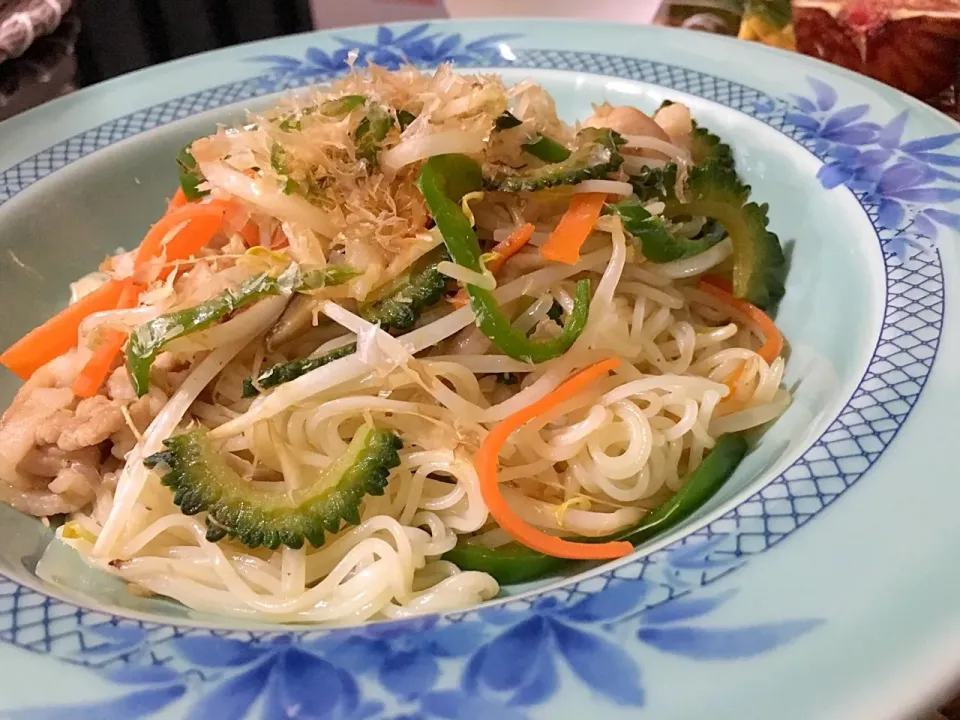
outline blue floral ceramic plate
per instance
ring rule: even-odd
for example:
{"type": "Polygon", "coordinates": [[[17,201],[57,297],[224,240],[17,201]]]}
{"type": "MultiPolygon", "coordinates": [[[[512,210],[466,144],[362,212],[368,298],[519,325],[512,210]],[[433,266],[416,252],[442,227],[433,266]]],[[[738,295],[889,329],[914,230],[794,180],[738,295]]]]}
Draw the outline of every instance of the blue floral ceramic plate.
{"type": "MultiPolygon", "coordinates": [[[[358,63],[433,65],[450,59],[463,68],[495,68],[511,81],[531,76],[551,89],[568,119],[587,116],[591,102],[630,102],[652,110],[666,96],[689,102],[700,121],[729,140],[758,200],[769,202],[773,228],[787,245],[793,266],[778,321],[792,344],[786,380],[796,401],[758,444],[722,492],[696,518],[622,562],[536,588],[514,588],[510,597],[471,612],[335,631],[240,627],[224,619],[198,616],[168,601],[146,599],[64,557],[55,583],[43,583],[33,572],[50,535],[39,523],[0,507],[0,716],[20,718],[393,718],[538,718],[625,717],[734,719],[895,718],[933,701],[960,670],[960,579],[954,556],[960,540],[957,438],[960,434],[960,326],[943,321],[960,309],[957,244],[960,221],[960,126],[915,101],[863,77],[798,56],[708,35],[627,26],[530,20],[367,27],[281,39],[182,60],[69,96],[0,126],[0,347],[7,344],[62,303],[66,283],[96,264],[103,253],[144,232],[176,181],[173,157],[178,147],[266,96],[340,74],[349,49],[359,49],[358,63]]],[[[0,400],[5,405],[16,385],[4,376],[0,400]]]]}

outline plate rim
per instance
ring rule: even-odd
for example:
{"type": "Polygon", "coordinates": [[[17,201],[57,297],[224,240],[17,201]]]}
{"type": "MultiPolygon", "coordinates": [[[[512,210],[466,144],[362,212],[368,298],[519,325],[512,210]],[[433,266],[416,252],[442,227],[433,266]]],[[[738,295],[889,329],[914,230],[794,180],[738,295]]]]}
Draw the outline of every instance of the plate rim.
{"type": "MultiPolygon", "coordinates": [[[[851,72],[819,61],[814,62],[829,69],[830,74],[845,73],[852,77],[853,81],[858,85],[867,87],[871,92],[871,94],[875,94],[875,90],[870,86],[873,84],[883,88],[888,94],[891,90],[867,78],[862,77],[851,72]]],[[[313,36],[318,39],[325,39],[331,37],[334,32],[358,34],[361,31],[368,31],[372,29],[382,27],[379,25],[368,25],[364,26],[359,26],[351,28],[338,29],[338,31],[316,31],[309,33],[304,33],[297,37],[301,41],[313,36]]],[[[87,97],[92,97],[97,94],[104,93],[103,86],[116,81],[131,80],[136,76],[143,77],[143,74],[149,74],[156,68],[147,68],[142,71],[118,78],[80,91],[82,93],[88,92],[87,97]]],[[[437,25],[461,27],[474,26],[482,26],[487,21],[466,21],[448,20],[443,22],[431,23],[431,25],[437,25]]],[[[249,44],[244,47],[249,49],[254,49],[260,46],[265,46],[277,43],[277,39],[267,40],[249,44]]],[[[71,100],[67,97],[56,101],[51,104],[43,106],[27,114],[31,115],[39,111],[48,110],[51,105],[71,100]]],[[[752,51],[771,51],[783,57],[784,51],[763,47],[754,47],[752,51]]],[[[401,29],[415,24],[413,23],[391,23],[386,25],[387,27],[401,29]]],[[[673,542],[672,544],[682,543],[686,539],[695,535],[699,530],[695,530],[682,538],[673,542]]],[[[576,23],[576,21],[557,21],[552,19],[541,22],[553,23],[558,22],[565,24],[575,24],[583,25],[583,23],[576,23]]],[[[746,51],[742,46],[742,41],[736,41],[731,38],[715,38],[725,42],[729,41],[731,43],[740,42],[741,51],[746,51]]],[[[657,28],[656,32],[670,32],[678,37],[681,31],[677,30],[676,33],[672,33],[673,29],[657,28]]],[[[924,109],[924,112],[935,112],[918,101],[914,101],[915,105],[924,109]]],[[[187,63],[192,58],[188,58],[165,64],[168,67],[182,62],[187,63]]],[[[776,482],[778,478],[775,477],[766,485],[762,488],[757,489],[757,493],[776,482]]],[[[213,50],[203,55],[215,55],[219,53],[223,53],[223,50],[213,50]]],[[[611,24],[593,21],[589,24],[601,26],[608,26],[611,24]]],[[[6,130],[7,122],[0,125],[0,135],[6,130]]],[[[521,65],[520,67],[533,70],[538,68],[528,65],[521,65]]],[[[31,158],[26,158],[17,163],[17,165],[23,164],[31,158]]],[[[648,32],[654,28],[642,27],[643,31],[648,32]]],[[[803,58],[803,62],[809,62],[814,59],[807,58],[803,58]]],[[[152,619],[148,622],[155,623],[164,622],[152,619]]],[[[690,71],[700,74],[707,74],[700,71],[690,71]]],[[[806,449],[816,443],[815,439],[806,449]]],[[[172,101],[168,100],[161,104],[167,104],[172,101]]],[[[472,611],[468,611],[464,615],[470,615],[472,611]]],[[[515,19],[508,21],[516,24],[515,19]]],[[[734,83],[736,81],[730,81],[725,78],[720,78],[734,83]]],[[[118,118],[114,118],[111,122],[115,122],[118,118]]],[[[862,381],[862,377],[860,382],[858,382],[858,388],[862,381]]],[[[713,521],[712,520],[703,520],[707,522],[713,521]]],[[[283,38],[283,40],[289,40],[289,38],[283,38]]],[[[730,45],[731,48],[738,45],[730,45]]],[[[66,139],[59,141],[64,143],[66,139]]],[[[734,113],[739,110],[733,109],[734,113]]],[[[710,100],[717,102],[714,98],[710,100]]],[[[654,550],[651,554],[658,552],[654,550]]],[[[789,52],[785,54],[789,57],[789,52]]],[[[495,67],[491,69],[501,69],[495,67]]],[[[116,85],[109,89],[114,89],[116,85]]],[[[637,55],[642,54],[638,51],[637,55]]],[[[896,431],[899,432],[899,426],[896,431]]],[[[75,601],[66,601],[70,603],[75,601]]],[[[304,632],[313,632],[309,630],[304,632]]],[[[288,44],[292,45],[293,41],[288,44]]],[[[731,109],[728,105],[727,109],[731,109]]],[[[909,100],[914,100],[910,97],[909,100]]],[[[1,205],[3,200],[0,200],[1,205]]],[[[868,368],[870,361],[868,361],[868,368]]]]}

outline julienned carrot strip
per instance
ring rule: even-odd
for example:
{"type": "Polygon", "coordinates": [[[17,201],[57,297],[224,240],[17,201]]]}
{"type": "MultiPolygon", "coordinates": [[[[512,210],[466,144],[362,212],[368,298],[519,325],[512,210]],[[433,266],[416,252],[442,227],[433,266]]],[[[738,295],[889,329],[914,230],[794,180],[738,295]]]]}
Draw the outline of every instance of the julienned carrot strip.
{"type": "Polygon", "coordinates": [[[724,383],[727,387],[729,391],[729,395],[724,399],[728,401],[732,399],[736,388],[736,384],[742,375],[746,368],[746,362],[741,362],[737,367],[724,381],[724,383]]]}
{"type": "Polygon", "coordinates": [[[221,230],[223,226],[223,214],[213,215],[195,218],[169,241],[164,249],[165,253],[166,263],[158,272],[158,279],[165,280],[176,267],[175,261],[184,260],[194,255],[211,241],[221,230]]]}
{"type": "Polygon", "coordinates": [[[83,398],[90,398],[96,395],[111,369],[116,358],[122,350],[127,338],[127,334],[118,330],[111,329],[104,332],[100,343],[90,359],[83,367],[72,387],[72,392],[77,396],[83,398]]]}
{"type": "Polygon", "coordinates": [[[712,276],[707,276],[701,280],[699,289],[707,293],[746,316],[757,325],[764,338],[764,343],[757,352],[769,365],[781,354],[783,348],[784,338],[770,317],[759,308],[748,302],[734,296],[718,285],[712,276]]]}
{"type": "Polygon", "coordinates": [[[247,246],[251,247],[259,245],[260,234],[260,230],[256,223],[252,221],[248,221],[239,232],[239,233],[247,246]]]}
{"type": "Polygon", "coordinates": [[[606,197],[606,193],[584,193],[574,195],[569,207],[541,249],[542,256],[547,260],[569,264],[578,262],[580,255],[580,249],[600,217],[606,197]]]}
{"type": "Polygon", "coordinates": [[[289,240],[286,234],[281,227],[278,227],[273,233],[271,237],[271,250],[277,250],[289,247],[289,240]]]}
{"type": "Polygon", "coordinates": [[[539,552],[556,557],[572,559],[595,560],[612,559],[626,556],[634,550],[631,542],[621,541],[593,544],[573,542],[552,536],[528,524],[515,514],[500,492],[497,475],[500,451],[511,434],[528,422],[574,396],[586,387],[619,365],[619,358],[610,358],[593,365],[572,376],[548,395],[505,419],[490,431],[476,455],[474,462],[479,479],[482,496],[492,516],[507,533],[520,543],[539,552]]]}
{"type": "Polygon", "coordinates": [[[700,282],[701,284],[705,283],[725,292],[729,295],[732,295],[733,291],[733,286],[731,281],[718,275],[712,274],[702,275],[700,282]]]}
{"type": "Polygon", "coordinates": [[[515,229],[508,237],[493,247],[491,258],[485,262],[485,268],[495,275],[502,268],[506,261],[514,255],[529,242],[535,229],[533,223],[527,223],[515,229]]]}
{"type": "MultiPolygon", "coordinates": [[[[88,398],[96,395],[112,368],[117,356],[121,351],[128,335],[122,331],[110,329],[104,332],[100,342],[91,358],[82,369],[72,388],[74,394],[79,397],[88,398]]],[[[132,279],[122,280],[123,290],[116,305],[116,309],[126,309],[134,307],[137,303],[143,288],[135,284],[132,279]]]]}
{"type": "MultiPolygon", "coordinates": [[[[168,261],[181,260],[194,254],[210,241],[222,227],[224,214],[234,206],[230,202],[215,200],[200,206],[184,203],[173,207],[178,198],[176,194],[168,213],[148,231],[135,257],[134,268],[138,269],[164,253],[168,261]],[[164,247],[162,243],[164,237],[174,228],[184,223],[184,227],[171,238],[164,247]]],[[[126,340],[126,334],[116,330],[108,330],[93,355],[81,371],[73,387],[74,394],[80,397],[91,397],[96,394],[109,373],[126,340]]],[[[143,288],[128,278],[123,283],[123,290],[116,305],[116,309],[126,309],[136,305],[143,288]]],[[[159,273],[159,279],[165,279],[172,271],[174,266],[164,266],[159,273]]]]}
{"type": "MultiPolygon", "coordinates": [[[[211,240],[219,230],[222,224],[224,214],[234,206],[229,201],[215,200],[204,204],[187,204],[168,213],[152,226],[142,241],[135,257],[135,268],[139,269],[150,261],[162,255],[165,249],[167,260],[175,260],[183,259],[195,253],[211,240]],[[187,223],[167,244],[164,249],[163,240],[172,230],[185,223],[187,223]]],[[[171,269],[167,269],[168,275],[171,269]]]]}
{"type": "MultiPolygon", "coordinates": [[[[507,237],[493,248],[490,259],[486,261],[485,268],[495,275],[509,259],[528,243],[535,229],[533,223],[527,223],[516,229],[507,237]]],[[[470,301],[465,288],[461,288],[450,301],[458,307],[465,305],[470,301]]]]}
{"type": "Polygon", "coordinates": [[[68,351],[76,345],[80,322],[90,314],[115,308],[124,288],[124,284],[119,281],[110,281],[66,308],[40,326],[31,331],[0,355],[0,363],[23,379],[28,379],[39,368],[68,351]]]}
{"type": "MultiPolygon", "coordinates": [[[[209,242],[221,228],[224,214],[233,206],[226,201],[213,201],[202,206],[190,204],[180,188],[168,207],[168,213],[148,231],[135,257],[134,268],[139,269],[164,252],[168,260],[180,260],[192,255],[209,242]],[[161,241],[173,228],[183,223],[187,224],[163,246],[161,241]]],[[[108,330],[104,334],[94,354],[81,371],[73,386],[74,395],[87,398],[96,394],[111,370],[116,359],[126,341],[127,334],[116,330],[108,330]]],[[[129,278],[122,282],[123,288],[115,309],[127,309],[135,306],[143,289],[129,278]]],[[[173,269],[172,265],[160,269],[159,278],[164,280],[173,269]]]]}
{"type": "MultiPolygon", "coordinates": [[[[724,384],[728,387],[729,393],[724,402],[728,403],[732,402],[736,388],[736,384],[746,369],[747,363],[742,361],[731,374],[724,380],[724,384]]],[[[701,280],[702,283],[706,283],[732,295],[732,283],[725,278],[715,275],[706,275],[701,280]]]]}
{"type": "Polygon", "coordinates": [[[167,213],[171,212],[176,209],[185,205],[190,202],[181,188],[178,188],[173,197],[168,204],[167,213]]]}
{"type": "MultiPolygon", "coordinates": [[[[699,289],[746,316],[755,323],[763,336],[764,341],[761,347],[757,352],[769,365],[782,353],[784,341],[783,337],[771,318],[758,308],[750,303],[734,296],[730,291],[731,285],[722,278],[710,275],[702,278],[699,283],[699,289]]],[[[725,381],[732,394],[736,383],[746,367],[746,363],[742,363],[725,381]]]]}
{"type": "MultiPolygon", "coordinates": [[[[125,307],[131,307],[135,304],[141,289],[129,279],[110,281],[64,310],[22,338],[0,355],[0,363],[25,380],[41,367],[75,346],[80,322],[90,314],[116,308],[126,290],[125,307]]],[[[224,215],[235,206],[228,201],[216,200],[201,205],[190,203],[175,206],[180,197],[176,193],[165,216],[150,229],[140,245],[134,260],[134,268],[138,269],[165,253],[168,260],[184,259],[194,254],[210,241],[222,227],[224,215]],[[185,225],[164,247],[163,240],[169,233],[180,225],[185,225]]],[[[109,359],[107,370],[123,341],[112,334],[102,342],[103,353],[90,360],[99,368],[109,359]],[[107,349],[111,347],[116,348],[112,354],[107,349]]],[[[78,386],[88,392],[88,385],[96,380],[97,373],[91,367],[90,377],[78,386]]],[[[166,278],[174,267],[163,267],[158,275],[162,279],[166,278]]]]}

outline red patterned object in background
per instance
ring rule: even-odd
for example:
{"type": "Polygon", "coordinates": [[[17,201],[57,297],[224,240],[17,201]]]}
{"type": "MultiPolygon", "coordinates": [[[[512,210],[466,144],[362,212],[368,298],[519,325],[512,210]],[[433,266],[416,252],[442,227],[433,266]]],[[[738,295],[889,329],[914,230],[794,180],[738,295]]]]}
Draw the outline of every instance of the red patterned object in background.
{"type": "Polygon", "coordinates": [[[74,82],[77,70],[75,46],[80,29],[79,20],[68,12],[55,31],[34,41],[19,59],[0,62],[0,121],[74,90],[74,82]]]}
{"type": "Polygon", "coordinates": [[[797,49],[801,52],[848,68],[874,78],[924,100],[934,99],[956,84],[960,59],[960,0],[794,0],[793,12],[797,49]]]}
{"type": "Polygon", "coordinates": [[[22,55],[36,39],[52,33],[60,24],[64,15],[71,7],[73,0],[0,0],[0,62],[22,55]]]}

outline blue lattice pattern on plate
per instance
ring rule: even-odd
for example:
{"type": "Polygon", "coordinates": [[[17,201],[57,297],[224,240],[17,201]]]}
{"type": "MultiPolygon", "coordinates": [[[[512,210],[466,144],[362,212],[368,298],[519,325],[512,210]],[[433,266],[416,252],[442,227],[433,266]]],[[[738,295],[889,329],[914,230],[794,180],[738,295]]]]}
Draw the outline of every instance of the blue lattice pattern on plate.
{"type": "MultiPolygon", "coordinates": [[[[548,592],[506,603],[506,610],[528,610],[551,598],[568,605],[608,588],[611,583],[642,581],[650,590],[644,598],[644,607],[652,607],[707,584],[739,567],[747,557],[767,550],[802,526],[858,479],[880,455],[902,425],[919,396],[936,354],[943,319],[943,280],[938,253],[900,263],[892,251],[884,251],[888,299],[881,337],[863,380],[842,412],[802,458],[765,488],[721,518],[667,548],[608,571],[548,592]],[[699,549],[713,560],[683,563],[676,560],[689,549],[699,549]]],[[[123,620],[83,609],[0,579],[0,639],[37,652],[53,652],[74,662],[87,645],[90,627],[135,627],[147,635],[155,663],[169,662],[172,653],[162,651],[167,642],[188,633],[210,633],[243,641],[269,639],[276,634],[239,633],[178,629],[169,625],[123,620]]],[[[792,104],[725,79],[657,62],[587,52],[518,49],[516,61],[485,58],[487,65],[581,71],[651,83],[709,99],[759,119],[817,154],[817,145],[787,119],[792,104]]],[[[204,91],[133,114],[71,138],[4,173],[0,201],[10,197],[52,171],[88,153],[143,130],[189,114],[330,77],[330,73],[291,77],[280,72],[204,91]]],[[[877,225],[878,207],[861,194],[859,198],[884,244],[893,237],[890,230],[877,225]]],[[[450,617],[452,623],[487,615],[489,611],[473,611],[450,617]]],[[[125,662],[122,652],[111,656],[109,662],[125,662]]]]}
{"type": "Polygon", "coordinates": [[[211,88],[141,110],[88,130],[45,150],[0,174],[0,203],[4,202],[52,172],[91,153],[137,134],[204,111],[238,102],[263,94],[263,85],[258,78],[211,88]]]}

